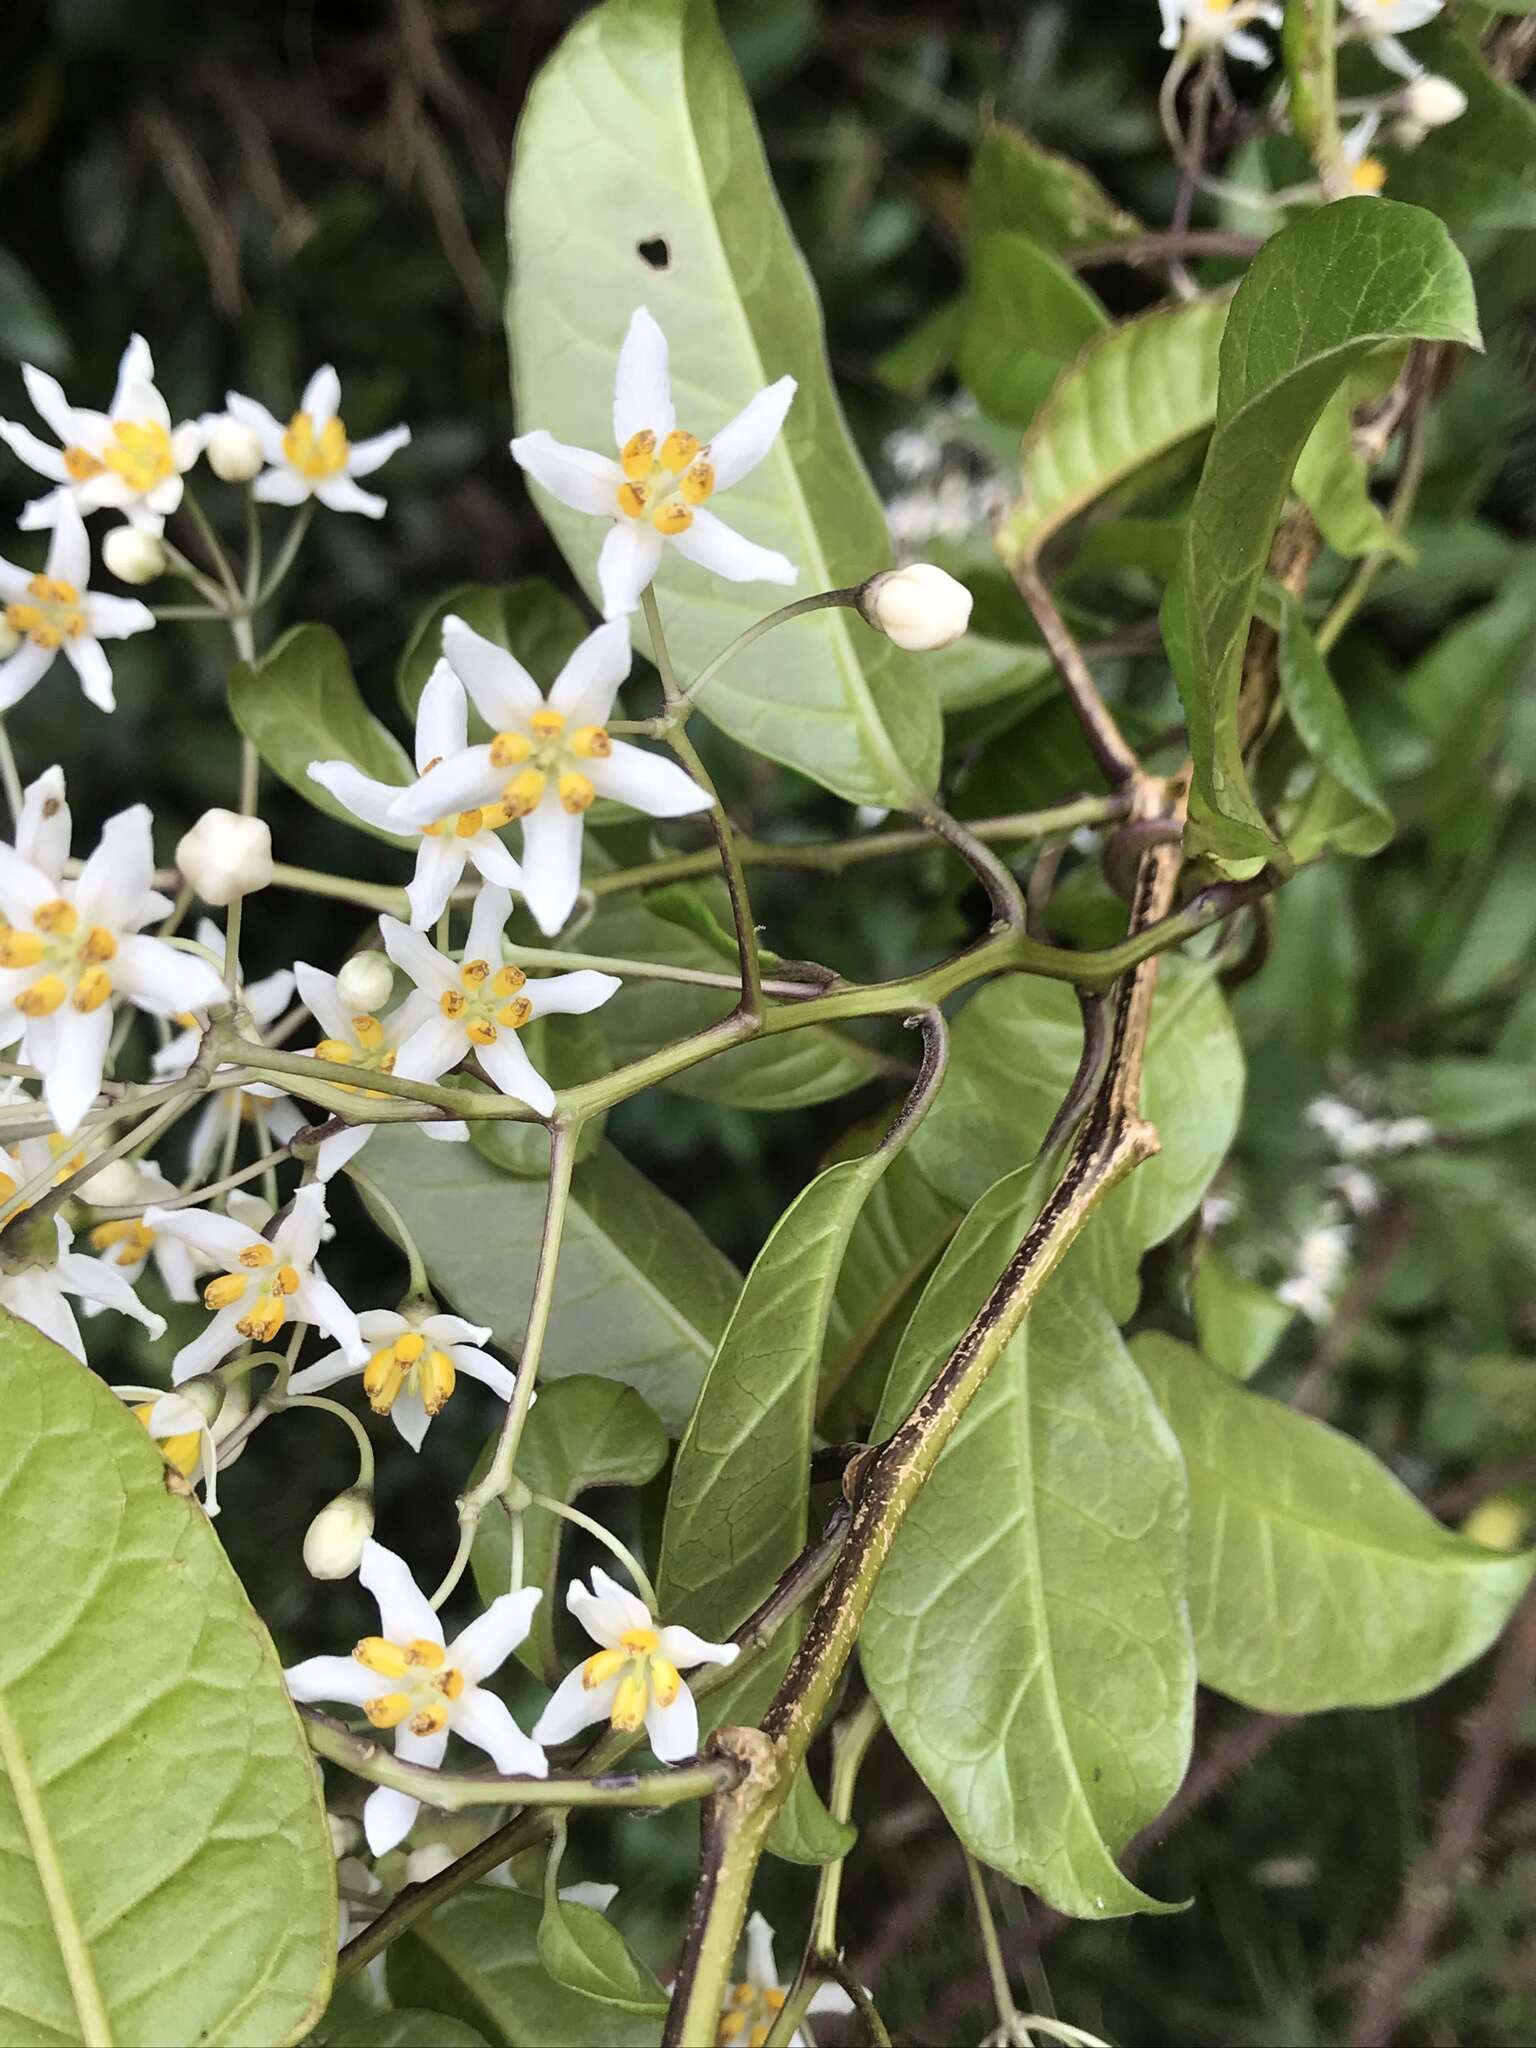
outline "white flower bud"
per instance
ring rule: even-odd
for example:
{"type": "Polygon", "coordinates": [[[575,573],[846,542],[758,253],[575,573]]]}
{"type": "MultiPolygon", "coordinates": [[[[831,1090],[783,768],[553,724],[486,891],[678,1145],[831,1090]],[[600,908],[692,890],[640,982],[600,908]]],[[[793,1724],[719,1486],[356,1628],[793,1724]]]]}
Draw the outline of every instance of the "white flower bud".
{"type": "Polygon", "coordinates": [[[409,1853],[405,1863],[404,1882],[406,1886],[424,1884],[437,1876],[457,1860],[454,1850],[444,1842],[433,1842],[409,1853]]]}
{"type": "Polygon", "coordinates": [[[176,847],[176,864],[185,880],[207,904],[221,907],[271,884],[273,873],[270,827],[262,820],[215,807],[207,810],[176,847]]]}
{"type": "Polygon", "coordinates": [[[120,581],[136,585],[151,582],[164,573],[167,560],[164,546],[159,537],[124,524],[107,532],[101,547],[102,560],[109,572],[120,581]]]}
{"type": "Polygon", "coordinates": [[[83,1201],[98,1207],[119,1207],[145,1200],[142,1190],[139,1167],[126,1158],[108,1162],[74,1191],[83,1201]]]}
{"type": "Polygon", "coordinates": [[[333,1853],[338,1859],[351,1854],[362,1845],[363,1837],[359,1823],[350,1816],[340,1815],[328,1811],[326,1817],[333,1853]]]}
{"type": "Polygon", "coordinates": [[[972,596],[963,585],[934,564],[918,563],[876,575],[863,586],[857,605],[866,622],[908,651],[923,652],[936,650],[952,644],[966,632],[972,607],[972,596]]]}
{"type": "Polygon", "coordinates": [[[337,976],[337,993],[342,1004],[350,1011],[372,1013],[379,1011],[389,1001],[393,988],[393,972],[387,957],[375,951],[365,951],[350,957],[342,966],[337,976]]]}
{"type": "Polygon", "coordinates": [[[263,457],[259,438],[253,429],[227,415],[215,415],[204,419],[205,436],[204,449],[210,468],[222,481],[245,482],[254,478],[263,467],[263,457]]]}
{"type": "Polygon", "coordinates": [[[0,661],[8,660],[21,646],[21,638],[17,631],[4,616],[0,613],[0,661]]]}
{"type": "Polygon", "coordinates": [[[314,1517],[305,1535],[302,1560],[312,1577],[322,1580],[342,1579],[358,1571],[365,1544],[374,1529],[374,1512],[371,1492],[354,1487],[333,1499],[314,1517]]]}
{"type": "Polygon", "coordinates": [[[1451,79],[1436,74],[1424,74],[1410,82],[1403,94],[1403,104],[1411,122],[1428,131],[1448,124],[1463,116],[1467,106],[1467,97],[1451,79]]]}

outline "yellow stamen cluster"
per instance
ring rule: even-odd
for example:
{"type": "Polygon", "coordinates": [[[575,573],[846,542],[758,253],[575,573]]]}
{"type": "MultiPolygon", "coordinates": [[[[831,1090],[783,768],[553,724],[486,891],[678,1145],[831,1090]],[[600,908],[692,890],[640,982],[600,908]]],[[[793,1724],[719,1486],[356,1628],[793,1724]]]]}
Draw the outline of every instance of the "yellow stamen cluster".
{"type": "MultiPolygon", "coordinates": [[[[191,1431],[154,1439],[165,1461],[190,1482],[195,1473],[201,1451],[201,1432],[191,1431]]],[[[144,1403],[133,1407],[133,1413],[148,1430],[154,1403],[144,1403]]]]}
{"type": "Polygon", "coordinates": [[[693,523],[693,509],[706,501],[715,489],[715,470],[699,437],[676,428],[659,445],[654,430],[644,429],[631,436],[619,454],[625,481],[617,490],[618,509],[624,518],[646,519],[665,537],[682,533],[693,523]]]}
{"type": "Polygon", "coordinates": [[[313,481],[322,481],[336,475],[345,469],[350,453],[349,441],[340,418],[333,415],[317,430],[313,416],[300,410],[293,415],[283,436],[282,449],[285,460],[302,475],[313,481]]]}
{"type": "Polygon", "coordinates": [[[415,1639],[402,1646],[381,1637],[368,1637],[357,1643],[352,1654],[365,1668],[399,1684],[399,1688],[365,1701],[362,1709],[374,1727],[391,1728],[407,1722],[413,1734],[423,1736],[441,1732],[449,1722],[449,1702],[459,1699],[465,1689],[465,1678],[458,1669],[447,1665],[444,1646],[429,1639],[415,1639]]]}
{"type": "Polygon", "coordinates": [[[526,984],[526,975],[517,966],[505,965],[493,971],[489,960],[466,960],[459,969],[460,988],[444,990],[439,999],[440,1010],[447,1019],[462,1023],[467,1039],[476,1046],[494,1045],[501,1029],[518,1030],[532,1018],[532,1000],[519,993],[526,984]]]}
{"type": "MultiPolygon", "coordinates": [[[[328,1063],[359,1066],[385,1074],[393,1074],[397,1050],[388,1047],[384,1029],[378,1018],[370,1013],[360,1013],[350,1019],[356,1043],[352,1044],[336,1039],[323,1039],[312,1049],[315,1057],[328,1063]]],[[[384,1092],[374,1089],[357,1089],[356,1084],[336,1082],[336,1086],[347,1092],[359,1092],[367,1099],[384,1099],[384,1092]]]]}
{"type": "Polygon", "coordinates": [[[112,977],[103,963],[111,961],[118,953],[118,937],[105,926],[91,926],[81,933],[78,909],[66,899],[55,898],[38,905],[32,913],[33,930],[8,925],[0,930],[0,969],[44,969],[39,977],[13,997],[17,1009],[29,1019],[51,1015],[67,1002],[79,1013],[90,1014],[109,1000],[113,991],[112,977]]]}
{"type": "Polygon", "coordinates": [[[90,1231],[90,1244],[100,1254],[111,1254],[111,1262],[126,1268],[142,1264],[148,1257],[155,1241],[156,1232],[140,1220],[120,1219],[101,1224],[90,1231]]]}
{"type": "Polygon", "coordinates": [[[66,639],[78,638],[87,630],[80,589],[72,583],[39,573],[29,577],[27,585],[28,598],[7,603],[3,616],[13,630],[44,650],[56,651],[66,639]]]}
{"type": "Polygon", "coordinates": [[[773,2023],[786,2002],[787,1992],[775,1987],[758,1987],[746,1982],[732,1986],[719,2022],[717,2040],[722,2048],[764,2048],[773,2023]]]}
{"type": "Polygon", "coordinates": [[[578,764],[611,757],[614,745],[604,726],[588,724],[568,732],[565,714],[547,705],[531,715],[528,734],[512,731],[496,733],[489,754],[494,768],[519,767],[519,771],[504,787],[500,804],[484,812],[484,821],[494,829],[500,824],[526,816],[539,805],[552,778],[560,804],[569,814],[579,815],[591,807],[597,793],[589,775],[578,764]]]}
{"type": "Polygon", "coordinates": [[[420,1395],[428,1416],[437,1416],[454,1391],[457,1373],[449,1353],[430,1344],[419,1332],[407,1332],[392,1344],[372,1354],[363,1375],[363,1388],[375,1413],[386,1416],[402,1392],[411,1387],[420,1395]]]}
{"type": "Polygon", "coordinates": [[[70,445],[63,450],[63,458],[68,474],[74,482],[83,483],[103,473],[105,465],[80,445],[70,445]]]}
{"type": "Polygon", "coordinates": [[[135,492],[144,493],[177,474],[169,432],[164,425],[152,421],[114,421],[112,442],[103,452],[100,464],[119,476],[135,492]]]}
{"type": "Polygon", "coordinates": [[[676,1700],[683,1681],[676,1667],[660,1651],[660,1633],[650,1627],[629,1629],[622,1634],[618,1645],[591,1655],[582,1666],[583,1689],[591,1690],[617,1678],[618,1682],[610,1709],[610,1723],[618,1731],[633,1733],[642,1728],[650,1699],[654,1697],[659,1706],[668,1707],[676,1700]]]}
{"type": "Polygon", "coordinates": [[[276,1249],[264,1239],[255,1239],[239,1255],[238,1270],[229,1271],[209,1281],[203,1291],[204,1306],[214,1313],[237,1305],[257,1289],[248,1311],[236,1323],[237,1332],[259,1343],[271,1343],[287,1321],[288,1299],[298,1291],[302,1277],[293,1265],[278,1265],[276,1249]]]}

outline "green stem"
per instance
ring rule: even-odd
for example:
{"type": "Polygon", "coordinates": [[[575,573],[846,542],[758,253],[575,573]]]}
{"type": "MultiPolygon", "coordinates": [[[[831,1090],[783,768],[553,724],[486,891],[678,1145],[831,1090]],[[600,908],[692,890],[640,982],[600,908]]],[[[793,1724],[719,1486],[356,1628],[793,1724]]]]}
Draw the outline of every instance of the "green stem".
{"type": "Polygon", "coordinates": [[[243,896],[236,896],[227,907],[223,971],[225,984],[232,1002],[238,1001],[240,990],[240,970],[239,959],[241,932],[243,917],[243,896]]]}
{"type": "Polygon", "coordinates": [[[212,524],[191,487],[187,486],[183,491],[182,504],[197,529],[210,558],[219,582],[228,601],[224,608],[228,614],[243,611],[243,596],[228,556],[212,524]]]}
{"type": "Polygon", "coordinates": [[[1006,1968],[985,1888],[984,1876],[978,1864],[968,1851],[962,1850],[968,1882],[976,1915],[995,2007],[1003,2034],[1009,2042],[1019,2042],[1022,2048],[1028,2048],[1028,2036],[1021,2027],[1019,2014],[1011,1993],[1006,1968]]]}
{"type": "Polygon", "coordinates": [[[630,1575],[638,1592],[654,1616],[659,1614],[659,1605],[654,1587],[648,1575],[633,1554],[610,1530],[593,1518],[569,1504],[538,1493],[529,1495],[530,1505],[538,1507],[583,1529],[606,1547],[630,1575]]]}
{"type": "Polygon", "coordinates": [[[369,1203],[382,1210],[396,1239],[408,1260],[408,1297],[428,1302],[434,1300],[425,1262],[415,1239],[397,1206],[373,1177],[349,1162],[345,1170],[353,1181],[364,1193],[369,1203]]]}
{"type": "MultiPolygon", "coordinates": [[[[1383,568],[1395,557],[1392,550],[1382,547],[1365,556],[1314,636],[1319,652],[1327,656],[1363,605],[1383,568]]],[[[1424,474],[1428,449],[1427,408],[1414,414],[1406,440],[1401,469],[1386,517],[1386,525],[1394,535],[1402,535],[1412,512],[1424,474]]]]}
{"type": "Polygon", "coordinates": [[[1291,93],[1290,109],[1293,131],[1308,151],[1328,199],[1338,198],[1350,190],[1338,117],[1336,80],[1337,20],[1336,0],[1287,0],[1282,30],[1282,50],[1291,93]]]}
{"type": "Polygon", "coordinates": [[[707,662],[686,688],[678,692],[669,707],[674,717],[686,719],[707,686],[730,661],[769,632],[790,620],[819,610],[836,607],[857,607],[861,585],[827,591],[793,601],[756,622],[707,662]]]}
{"type": "MultiPolygon", "coordinates": [[[[106,1164],[152,1142],[159,1132],[183,1114],[193,1099],[201,1093],[201,1084],[174,1083],[169,1098],[160,1097],[158,1107],[104,1150],[90,1155],[64,1179],[56,1179],[58,1164],[56,1158],[26,1180],[6,1200],[1,1221],[7,1221],[28,1207],[53,1212],[81,1182],[90,1178],[106,1164]]],[[[78,1136],[86,1145],[100,1131],[132,1115],[142,1106],[142,1102],[99,1113],[78,1136]]]]}
{"type": "Polygon", "coordinates": [[[356,1487],[371,1493],[374,1484],[375,1464],[372,1444],[361,1422],[342,1404],[322,1396],[289,1394],[286,1400],[286,1409],[307,1408],[327,1413],[344,1423],[352,1435],[358,1449],[359,1463],[356,1487]]]}
{"type": "Polygon", "coordinates": [[[247,613],[254,612],[261,581],[262,553],[262,537],[260,508],[251,485],[247,483],[245,496],[246,538],[247,545],[244,586],[244,599],[247,613]]]}
{"type": "Polygon", "coordinates": [[[253,612],[258,611],[270,600],[286,577],[293,564],[313,516],[314,501],[310,498],[298,511],[285,537],[265,582],[258,590],[251,607],[253,612]]]}

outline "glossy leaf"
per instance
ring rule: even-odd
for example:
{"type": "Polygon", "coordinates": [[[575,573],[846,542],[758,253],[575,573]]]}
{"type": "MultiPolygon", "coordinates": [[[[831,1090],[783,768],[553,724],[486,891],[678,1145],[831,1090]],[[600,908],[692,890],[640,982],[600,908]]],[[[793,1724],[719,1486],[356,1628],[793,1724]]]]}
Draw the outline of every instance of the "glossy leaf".
{"type": "MultiPolygon", "coordinates": [[[[979,1391],[902,1524],[877,1585],[860,1644],[865,1673],[892,1731],[968,1849],[1074,1917],[1101,1918],[1158,1907],[1117,1869],[1115,1857],[1176,1791],[1190,1754],[1195,1669],[1182,1588],[1187,1511],[1182,1461],[1107,1313],[1082,1281],[1058,1272],[979,1391]]],[[[1033,1219],[1042,1193],[1038,1177],[1027,1167],[991,1189],[971,1211],[926,1291],[900,1346],[874,1435],[896,1428],[948,1355],[1033,1219]]]]}
{"type": "Polygon", "coordinates": [[[1250,1707],[1282,1714],[1385,1705],[1429,1691],[1487,1649],[1531,1579],[1533,1556],[1493,1553],[1443,1527],[1360,1445],[1318,1421],[1243,1388],[1187,1346],[1151,1333],[1136,1340],[1133,1353],[1179,1440],[1189,1472],[1191,1506],[1189,1595],[1201,1681],[1250,1707]]]}
{"type": "Polygon", "coordinates": [[[1053,659],[1044,647],[993,638],[983,633],[972,632],[931,658],[931,678],[945,716],[1010,699],[1019,698],[1019,715],[1051,696],[1058,687],[1053,659]]]}
{"type": "MultiPolygon", "coordinates": [[[[576,647],[592,628],[578,604],[542,577],[529,577],[503,586],[462,584],[448,591],[422,614],[402,652],[396,672],[397,691],[403,708],[414,722],[418,701],[430,673],[441,654],[442,623],[450,615],[458,616],[482,636],[511,651],[546,691],[576,647]]],[[[471,737],[482,737],[487,730],[471,703],[469,710],[471,737]]]]}
{"type": "Polygon", "coordinates": [[[1165,609],[1166,635],[1186,713],[1195,768],[1189,843],[1227,859],[1269,858],[1279,850],[1249,787],[1238,731],[1238,695],[1243,654],[1260,584],[1297,458],[1321,411],[1345,375],[1380,343],[1417,337],[1479,344],[1475,303],[1465,263],[1433,216],[1389,202],[1357,197],[1336,202],[1285,227],[1259,252],[1235,295],[1222,343],[1218,418],[1189,517],[1182,570],[1165,609]]]}
{"type": "MultiPolygon", "coordinates": [[[[767,172],[751,108],[708,0],[608,0],[579,21],[537,78],[524,110],[509,203],[514,263],[509,325],[519,431],[543,427],[568,444],[611,451],[613,366],[633,308],[644,303],[668,333],[678,418],[707,438],[777,376],[793,374],[799,387],[784,433],[766,459],[720,502],[721,517],[798,565],[800,593],[861,582],[891,558],[884,515],[851,442],[828,374],[817,301],[767,172]],[[610,115],[616,86],[645,113],[643,129],[610,115]]],[[[938,708],[922,667],[843,609],[801,619],[735,659],[700,699],[703,713],[735,739],[855,802],[909,805],[935,785],[940,737],[938,708]]],[[[668,552],[656,584],[673,654],[685,677],[788,595],[772,585],[724,583],[668,552]]],[[[590,594],[605,522],[570,511],[535,493],[557,541],[590,594]]]]}
{"type": "Polygon", "coordinates": [[[831,1814],[802,1763],[793,1780],[788,1798],[776,1815],[767,1839],[767,1848],[783,1860],[804,1866],[819,1867],[848,1855],[857,1838],[858,1830],[851,1822],[839,1821],[831,1814]]]}
{"type": "Polygon", "coordinates": [[[966,315],[956,363],[960,378],[990,418],[1021,425],[1031,420],[1064,366],[1110,325],[1101,305],[1062,262],[1026,234],[996,229],[982,237],[972,251],[966,315]]]}
{"type": "Polygon", "coordinates": [[[821,1404],[829,1406],[890,1338],[913,1306],[912,1292],[940,1255],[960,1222],[964,1209],[934,1188],[910,1151],[898,1158],[869,1194],[855,1224],[838,1275],[828,1319],[822,1367],[821,1404]]]}
{"type": "MultiPolygon", "coordinates": [[[[685,1426],[709,1361],[736,1299],[740,1283],[734,1269],[684,1213],[609,1146],[575,1170],[549,1330],[541,1360],[541,1382],[590,1373],[635,1387],[674,1434],[685,1426]]],[[[397,1207],[420,1248],[434,1285],[456,1312],[493,1328],[493,1343],[514,1357],[522,1340],[545,1208],[545,1183],[500,1173],[472,1147],[442,1145],[398,1126],[381,1128],[370,1141],[366,1171],[397,1207]]]]}
{"type": "MultiPolygon", "coordinates": [[[[1351,558],[1381,551],[1411,562],[1414,551],[1391,525],[1371,493],[1365,461],[1354,447],[1352,411],[1361,401],[1360,378],[1350,378],[1326,403],[1298,458],[1294,476],[1295,493],[1311,509],[1326,542],[1337,552],[1351,558]]],[[[1401,365],[1401,351],[1390,351],[1383,382],[1389,387],[1401,365]]],[[[1380,395],[1382,379],[1373,379],[1372,395],[1380,395]]]]}
{"type": "MultiPolygon", "coordinates": [[[[608,2007],[632,2013],[661,2015],[666,2011],[667,1997],[655,1975],[636,1960],[618,1929],[598,1909],[561,1898],[559,1888],[560,1855],[553,1849],[546,1860],[542,1913],[537,1938],[538,1955],[553,1981],[562,1987],[608,2007]]],[[[563,1848],[563,1826],[556,1839],[563,1848]]]]}
{"type": "Polygon", "coordinates": [[[1312,827],[1303,838],[1293,826],[1290,841],[1297,859],[1307,859],[1330,846],[1348,854],[1371,855],[1391,839],[1394,823],[1357,738],[1343,700],[1295,598],[1281,592],[1278,673],[1282,700],[1303,746],[1348,801],[1340,806],[1336,821],[1319,824],[1314,810],[1312,827]]]}
{"type": "Polygon", "coordinates": [[[238,663],[230,673],[228,689],[230,712],[241,733],[254,745],[265,764],[311,805],[392,845],[415,844],[414,839],[388,833],[358,819],[307,773],[309,763],[318,760],[344,760],[378,781],[403,784],[411,780],[415,770],[401,745],[362,703],[343,642],[329,627],[303,624],[289,630],[255,663],[238,663]]]}
{"type": "Polygon", "coordinates": [[[168,1483],[166,1465],[141,1424],[102,1382],[29,1325],[0,1314],[0,1376],[5,1388],[6,1428],[0,1441],[0,1579],[7,1591],[0,1645],[0,2037],[16,2042],[298,2042],[325,2007],[333,1974],[336,1926],[334,1862],[317,1775],[270,1644],[199,1504],[168,1483]]]}

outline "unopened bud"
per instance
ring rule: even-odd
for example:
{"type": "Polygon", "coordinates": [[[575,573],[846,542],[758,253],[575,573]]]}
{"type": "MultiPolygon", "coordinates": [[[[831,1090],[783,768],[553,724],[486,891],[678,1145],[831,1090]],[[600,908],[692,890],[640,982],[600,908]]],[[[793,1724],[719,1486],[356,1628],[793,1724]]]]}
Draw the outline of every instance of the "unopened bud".
{"type": "Polygon", "coordinates": [[[351,1011],[370,1013],[378,1012],[389,1001],[393,988],[393,970],[387,958],[377,951],[365,951],[352,956],[342,965],[337,976],[337,994],[344,1007],[351,1011]]]}
{"type": "Polygon", "coordinates": [[[211,906],[224,906],[271,884],[273,873],[270,827],[262,820],[214,807],[206,811],[176,847],[176,864],[187,883],[211,906]]]}
{"type": "Polygon", "coordinates": [[[957,641],[967,629],[973,601],[966,587],[934,564],[918,563],[876,575],[861,588],[857,606],[867,622],[903,649],[916,652],[936,651],[957,641]]]}
{"type": "Polygon", "coordinates": [[[337,1859],[350,1855],[362,1846],[363,1839],[362,1830],[358,1821],[351,1817],[328,1811],[326,1816],[333,1852],[337,1859]]]}
{"type": "Polygon", "coordinates": [[[253,479],[264,465],[260,441],[254,430],[227,415],[216,415],[204,422],[206,432],[205,451],[210,468],[222,481],[243,482],[253,479]]]}
{"type": "Polygon", "coordinates": [[[150,583],[164,573],[167,561],[164,545],[158,536],[124,524],[105,534],[101,548],[102,560],[109,572],[120,581],[134,585],[150,583]]]}
{"type": "Polygon", "coordinates": [[[429,1882],[457,1860],[455,1852],[447,1843],[434,1842],[408,1853],[405,1866],[404,1881],[406,1886],[420,1885],[429,1882]]]}
{"type": "Polygon", "coordinates": [[[356,1486],[336,1497],[313,1518],[303,1543],[303,1560],[312,1577],[322,1580],[344,1579],[358,1570],[365,1545],[375,1526],[372,1493],[356,1486]]]}
{"type": "Polygon", "coordinates": [[[21,644],[21,637],[15,627],[0,613],[0,662],[7,660],[17,651],[21,644]]]}
{"type": "Polygon", "coordinates": [[[126,1159],[116,1159],[108,1162],[74,1191],[84,1201],[96,1207],[123,1207],[144,1199],[139,1166],[126,1159]]]}
{"type": "Polygon", "coordinates": [[[1450,79],[1440,75],[1426,73],[1410,82],[1402,94],[1402,104],[1410,122],[1425,130],[1431,130],[1454,122],[1464,114],[1468,103],[1465,93],[1450,79]]]}
{"type": "Polygon", "coordinates": [[[196,1411],[200,1422],[211,1427],[225,1406],[227,1391],[223,1377],[216,1371],[196,1376],[183,1382],[174,1390],[176,1398],[196,1411]]]}

